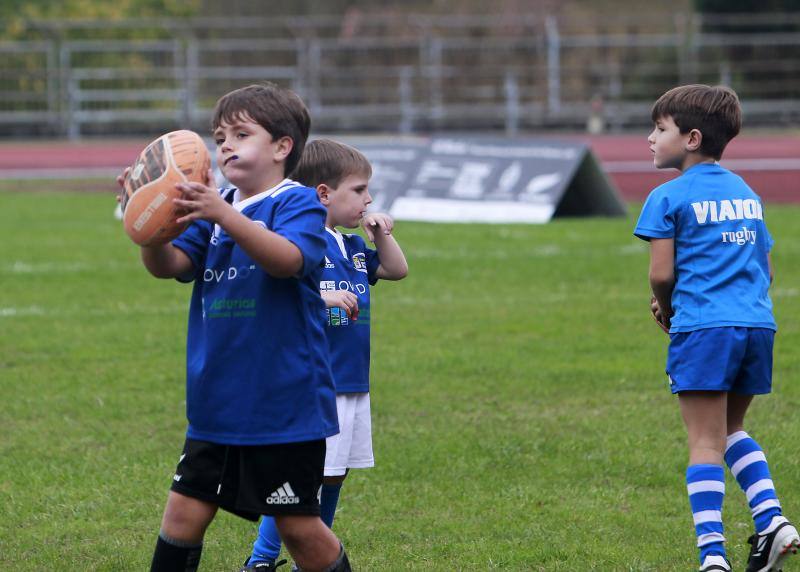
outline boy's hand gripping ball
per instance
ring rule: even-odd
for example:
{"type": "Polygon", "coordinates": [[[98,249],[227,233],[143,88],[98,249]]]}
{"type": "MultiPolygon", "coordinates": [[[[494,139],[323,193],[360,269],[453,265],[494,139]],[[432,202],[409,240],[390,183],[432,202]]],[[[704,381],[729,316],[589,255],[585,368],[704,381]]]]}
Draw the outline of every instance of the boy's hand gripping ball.
{"type": "Polygon", "coordinates": [[[125,177],[120,201],[125,231],[136,244],[143,246],[166,243],[178,236],[188,225],[174,222],[182,215],[182,210],[175,206],[173,199],[182,197],[182,192],[175,188],[176,182],[198,182],[208,185],[207,174],[210,167],[210,157],[204,142],[198,134],[187,129],[168,133],[151,142],[141,153],[125,177]]]}

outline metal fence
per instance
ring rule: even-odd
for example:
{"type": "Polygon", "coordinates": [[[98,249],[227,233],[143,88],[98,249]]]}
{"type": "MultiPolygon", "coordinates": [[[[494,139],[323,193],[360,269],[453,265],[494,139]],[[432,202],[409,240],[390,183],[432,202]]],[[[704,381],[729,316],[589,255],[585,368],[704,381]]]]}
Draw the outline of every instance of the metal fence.
{"type": "Polygon", "coordinates": [[[534,15],[503,17],[374,18],[354,25],[341,18],[267,19],[37,23],[23,40],[0,44],[0,127],[3,135],[122,135],[186,127],[205,131],[215,100],[228,90],[267,79],[296,90],[309,105],[316,131],[428,132],[446,130],[504,130],[509,133],[542,128],[584,128],[591,117],[594,126],[615,130],[648,122],[651,102],[673,85],[697,82],[729,84],[741,94],[748,125],[800,124],[800,14],[705,16],[678,13],[671,20],[640,15],[585,21],[534,15]]]}

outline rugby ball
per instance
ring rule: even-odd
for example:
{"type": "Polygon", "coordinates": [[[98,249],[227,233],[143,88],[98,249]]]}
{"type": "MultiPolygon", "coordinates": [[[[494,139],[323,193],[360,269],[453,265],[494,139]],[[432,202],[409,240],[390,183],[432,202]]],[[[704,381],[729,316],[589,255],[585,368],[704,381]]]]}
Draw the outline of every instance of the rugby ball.
{"type": "Polygon", "coordinates": [[[174,203],[173,199],[181,197],[182,193],[174,186],[178,182],[197,182],[208,184],[207,174],[210,167],[210,157],[204,141],[197,133],[187,130],[180,130],[165,134],[150,143],[141,153],[125,177],[120,203],[125,231],[136,244],[146,246],[166,243],[178,236],[188,225],[175,222],[183,213],[174,203]]]}

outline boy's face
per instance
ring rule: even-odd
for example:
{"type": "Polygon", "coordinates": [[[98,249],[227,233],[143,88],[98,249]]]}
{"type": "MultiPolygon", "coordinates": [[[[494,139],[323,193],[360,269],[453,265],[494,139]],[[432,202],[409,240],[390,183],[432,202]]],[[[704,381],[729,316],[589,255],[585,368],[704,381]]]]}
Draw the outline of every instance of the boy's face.
{"type": "Polygon", "coordinates": [[[329,209],[326,222],[329,227],[341,226],[348,228],[354,228],[358,226],[372,200],[368,187],[369,178],[362,174],[352,174],[345,177],[335,189],[321,184],[320,194],[321,202],[329,209]]]}
{"type": "Polygon", "coordinates": [[[659,169],[670,168],[681,169],[688,154],[687,145],[689,141],[691,132],[682,135],[671,116],[664,116],[657,119],[653,130],[648,137],[650,149],[654,156],[654,166],[659,169]]]}
{"type": "Polygon", "coordinates": [[[274,142],[271,134],[262,126],[244,114],[231,123],[222,122],[214,131],[213,135],[216,145],[216,161],[222,172],[231,183],[248,194],[252,194],[264,191],[283,179],[283,162],[291,151],[292,141],[286,136],[274,142]]]}

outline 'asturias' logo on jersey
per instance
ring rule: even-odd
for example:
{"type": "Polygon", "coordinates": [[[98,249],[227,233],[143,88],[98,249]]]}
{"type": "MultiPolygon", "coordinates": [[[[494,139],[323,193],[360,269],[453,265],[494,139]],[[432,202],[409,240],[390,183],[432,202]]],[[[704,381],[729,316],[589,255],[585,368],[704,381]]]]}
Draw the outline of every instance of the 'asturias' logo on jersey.
{"type": "Polygon", "coordinates": [[[204,316],[212,319],[225,318],[251,318],[256,316],[256,298],[218,298],[209,304],[206,312],[205,308],[206,304],[204,299],[204,316]]]}

